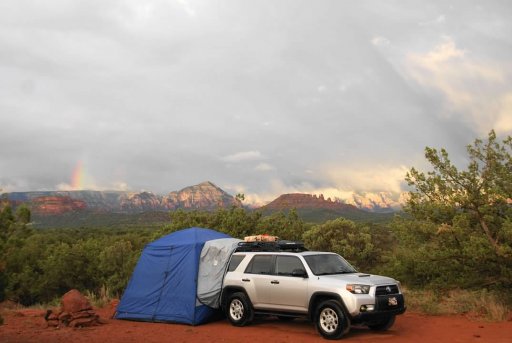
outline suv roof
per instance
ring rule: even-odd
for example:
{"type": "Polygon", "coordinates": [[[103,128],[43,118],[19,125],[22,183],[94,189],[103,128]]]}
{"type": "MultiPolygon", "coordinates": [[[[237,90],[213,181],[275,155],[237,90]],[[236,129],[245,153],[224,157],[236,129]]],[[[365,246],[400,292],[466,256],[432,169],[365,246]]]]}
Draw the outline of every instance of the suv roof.
{"type": "Polygon", "coordinates": [[[280,250],[276,251],[260,250],[255,251],[243,250],[239,250],[234,252],[234,254],[247,254],[254,255],[259,253],[264,254],[270,253],[275,254],[289,254],[307,256],[313,255],[330,254],[337,254],[333,252],[317,251],[312,251],[308,250],[304,251],[298,251],[280,250]]]}
{"type": "Polygon", "coordinates": [[[281,241],[267,242],[258,241],[252,242],[239,242],[235,252],[303,252],[309,250],[304,247],[303,242],[297,241],[279,240],[281,241]]]}

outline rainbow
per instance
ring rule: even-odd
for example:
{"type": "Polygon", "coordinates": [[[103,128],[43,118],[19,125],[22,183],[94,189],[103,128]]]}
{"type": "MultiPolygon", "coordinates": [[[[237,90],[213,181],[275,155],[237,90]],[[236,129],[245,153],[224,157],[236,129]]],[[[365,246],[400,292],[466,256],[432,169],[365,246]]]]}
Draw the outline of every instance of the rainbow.
{"type": "Polygon", "coordinates": [[[83,188],[84,178],[83,164],[81,160],[79,160],[72,173],[71,180],[71,188],[74,190],[79,190],[83,188]]]}

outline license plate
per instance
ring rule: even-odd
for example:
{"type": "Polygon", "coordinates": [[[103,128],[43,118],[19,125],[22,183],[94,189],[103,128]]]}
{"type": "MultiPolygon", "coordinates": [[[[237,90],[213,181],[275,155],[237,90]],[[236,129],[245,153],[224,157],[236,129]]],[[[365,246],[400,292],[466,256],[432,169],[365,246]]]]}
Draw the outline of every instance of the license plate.
{"type": "Polygon", "coordinates": [[[391,297],[389,298],[388,299],[388,306],[397,306],[398,304],[397,298],[395,297],[391,297]]]}

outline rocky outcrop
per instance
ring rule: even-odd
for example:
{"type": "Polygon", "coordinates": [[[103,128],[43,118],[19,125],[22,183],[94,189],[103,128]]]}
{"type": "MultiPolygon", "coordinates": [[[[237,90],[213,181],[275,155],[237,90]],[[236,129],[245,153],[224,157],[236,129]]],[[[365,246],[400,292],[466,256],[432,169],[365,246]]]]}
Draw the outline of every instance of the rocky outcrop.
{"type": "Polygon", "coordinates": [[[149,192],[142,192],[140,193],[130,193],[124,194],[119,197],[119,208],[121,212],[125,212],[129,213],[136,212],[142,212],[163,210],[168,209],[162,203],[162,197],[149,192]]]}
{"type": "Polygon", "coordinates": [[[26,203],[35,215],[59,215],[71,212],[76,212],[85,210],[99,212],[134,213],[165,211],[180,209],[190,209],[213,210],[217,208],[224,208],[234,206],[241,206],[241,202],[209,181],[193,186],[187,187],[179,191],[175,191],[163,196],[148,192],[96,191],[76,191],[20,192],[3,194],[3,198],[8,200],[13,207],[26,203]]]}
{"type": "Polygon", "coordinates": [[[173,192],[169,193],[168,198],[171,201],[175,203],[177,208],[192,209],[198,208],[210,210],[217,208],[222,208],[234,206],[241,206],[241,202],[218,187],[210,182],[203,182],[203,183],[185,188],[177,192],[173,192]]]}
{"type": "Polygon", "coordinates": [[[261,208],[265,210],[285,210],[294,208],[297,209],[321,209],[344,210],[356,210],[357,208],[353,205],[342,203],[344,202],[334,201],[329,198],[325,199],[323,195],[318,196],[309,194],[297,193],[290,194],[283,194],[270,203],[261,208]]]}
{"type": "Polygon", "coordinates": [[[34,214],[53,215],[58,215],[74,211],[80,211],[86,209],[87,205],[84,201],[76,200],[66,196],[41,196],[43,197],[38,197],[32,200],[31,205],[31,210],[34,214]]]}

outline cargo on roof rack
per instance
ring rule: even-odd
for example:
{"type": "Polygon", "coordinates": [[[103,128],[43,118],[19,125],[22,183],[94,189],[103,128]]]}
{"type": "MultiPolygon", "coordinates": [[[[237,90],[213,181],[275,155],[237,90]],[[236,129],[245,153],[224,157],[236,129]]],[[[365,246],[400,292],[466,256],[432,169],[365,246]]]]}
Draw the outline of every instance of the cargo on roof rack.
{"type": "Polygon", "coordinates": [[[272,252],[286,251],[291,252],[300,252],[309,250],[304,247],[304,243],[299,241],[279,240],[280,241],[268,242],[261,241],[245,242],[239,242],[235,252],[263,252],[267,251],[272,252]]]}

